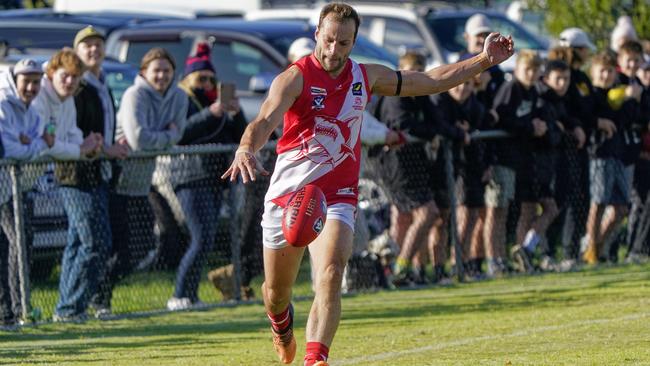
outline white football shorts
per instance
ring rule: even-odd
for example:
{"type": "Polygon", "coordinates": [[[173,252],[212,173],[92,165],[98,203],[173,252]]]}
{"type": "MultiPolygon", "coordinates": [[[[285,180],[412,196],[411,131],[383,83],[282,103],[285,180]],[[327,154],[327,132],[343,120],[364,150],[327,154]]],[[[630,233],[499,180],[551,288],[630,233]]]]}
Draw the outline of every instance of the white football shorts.
{"type": "MultiPolygon", "coordinates": [[[[283,208],[270,201],[265,202],[263,217],[261,222],[263,237],[263,244],[266,248],[273,249],[280,249],[286,247],[288,244],[282,232],[282,220],[283,208]]],[[[349,226],[354,232],[356,208],[355,206],[347,203],[336,203],[327,207],[326,222],[330,220],[336,220],[341,221],[349,226]]]]}

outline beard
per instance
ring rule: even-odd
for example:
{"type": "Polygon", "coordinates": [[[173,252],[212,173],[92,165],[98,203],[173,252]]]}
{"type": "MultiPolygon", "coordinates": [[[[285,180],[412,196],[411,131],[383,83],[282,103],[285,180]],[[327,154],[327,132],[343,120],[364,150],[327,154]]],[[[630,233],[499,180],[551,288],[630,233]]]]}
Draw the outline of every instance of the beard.
{"type": "Polygon", "coordinates": [[[349,57],[349,53],[345,55],[338,56],[334,58],[329,56],[325,56],[321,50],[317,48],[315,54],[316,57],[324,70],[329,73],[336,73],[342,70],[346,64],[347,60],[349,57]]]}

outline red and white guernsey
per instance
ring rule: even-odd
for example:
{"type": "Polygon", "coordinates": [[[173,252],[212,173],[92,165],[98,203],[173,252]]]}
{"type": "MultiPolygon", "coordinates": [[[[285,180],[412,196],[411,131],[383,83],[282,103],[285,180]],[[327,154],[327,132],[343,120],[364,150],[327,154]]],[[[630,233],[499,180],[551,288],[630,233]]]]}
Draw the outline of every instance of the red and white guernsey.
{"type": "Polygon", "coordinates": [[[272,201],[283,208],[293,192],[308,184],[315,184],[322,189],[329,205],[340,203],[348,203],[356,206],[357,201],[361,146],[359,138],[364,109],[371,97],[365,67],[349,59],[340,75],[334,79],[326,72],[313,54],[294,63],[301,71],[303,78],[303,91],[285,115],[283,133],[277,144],[278,158],[266,196],[265,201],[272,201]]]}

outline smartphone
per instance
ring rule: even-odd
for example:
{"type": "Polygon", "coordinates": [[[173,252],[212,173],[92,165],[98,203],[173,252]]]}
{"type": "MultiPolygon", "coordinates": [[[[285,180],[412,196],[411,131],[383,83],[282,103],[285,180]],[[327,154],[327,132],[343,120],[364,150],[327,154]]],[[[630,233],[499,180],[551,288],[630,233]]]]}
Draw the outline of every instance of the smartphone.
{"type": "Polygon", "coordinates": [[[235,84],[231,83],[219,83],[219,99],[222,104],[226,105],[230,103],[235,97],[235,84]]]}

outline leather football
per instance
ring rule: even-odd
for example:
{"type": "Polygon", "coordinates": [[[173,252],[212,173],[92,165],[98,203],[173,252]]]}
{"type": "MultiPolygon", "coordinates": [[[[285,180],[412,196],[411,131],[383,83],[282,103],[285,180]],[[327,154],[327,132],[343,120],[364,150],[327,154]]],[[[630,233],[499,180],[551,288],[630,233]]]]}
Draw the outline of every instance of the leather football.
{"type": "Polygon", "coordinates": [[[327,206],[325,197],[322,191],[318,186],[309,184],[296,191],[291,197],[287,203],[283,211],[282,228],[285,238],[290,245],[297,247],[303,247],[308,245],[317,238],[322,231],[324,227],[326,219],[327,206]]]}

